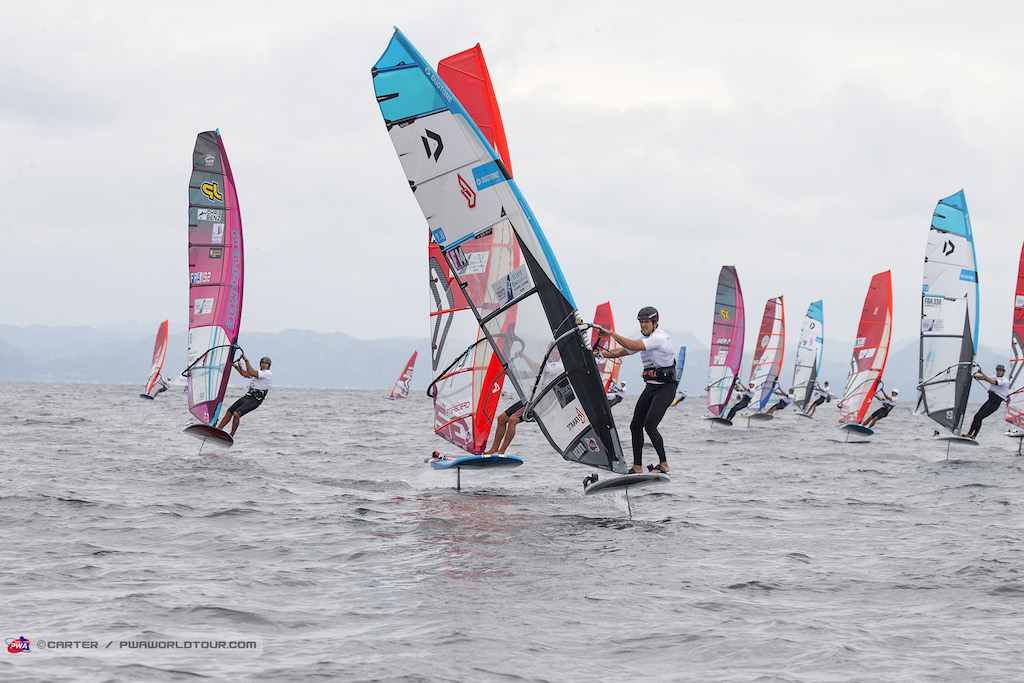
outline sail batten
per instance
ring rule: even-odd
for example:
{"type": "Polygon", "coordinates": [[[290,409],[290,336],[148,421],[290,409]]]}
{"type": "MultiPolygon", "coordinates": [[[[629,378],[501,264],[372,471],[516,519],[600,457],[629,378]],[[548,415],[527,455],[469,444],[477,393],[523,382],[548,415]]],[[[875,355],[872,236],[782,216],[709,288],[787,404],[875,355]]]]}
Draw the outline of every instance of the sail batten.
{"type": "Polygon", "coordinates": [[[940,200],[933,214],[926,249],[922,290],[919,368],[920,401],[926,414],[955,435],[959,435],[969,398],[972,369],[977,348],[979,295],[976,259],[972,228],[963,190],[940,200]]]}

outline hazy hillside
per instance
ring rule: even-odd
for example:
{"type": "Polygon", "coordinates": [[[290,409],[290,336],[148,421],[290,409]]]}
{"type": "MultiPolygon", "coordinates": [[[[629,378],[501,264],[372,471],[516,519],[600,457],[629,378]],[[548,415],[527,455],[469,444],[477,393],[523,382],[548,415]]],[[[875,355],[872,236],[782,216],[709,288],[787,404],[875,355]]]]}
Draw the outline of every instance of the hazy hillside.
{"type": "MultiPolygon", "coordinates": [[[[99,328],[0,325],[0,381],[70,382],[142,384],[148,376],[157,322],[146,322],[99,328]]],[[[253,362],[265,354],[273,357],[275,382],[279,386],[390,389],[412,351],[420,352],[412,382],[413,390],[424,391],[429,382],[428,339],[407,337],[372,340],[359,339],[340,333],[318,333],[300,330],[287,330],[277,333],[243,332],[243,348],[253,362]]],[[[893,344],[884,378],[886,386],[901,388],[906,401],[913,400],[918,370],[918,340],[904,340],[893,344]]],[[[668,330],[675,346],[687,346],[687,358],[682,385],[692,395],[702,395],[705,388],[709,350],[693,333],[668,330]]],[[[836,394],[842,394],[852,352],[852,341],[825,340],[821,379],[830,381],[836,394]]],[[[185,368],[186,333],[171,329],[165,375],[176,375],[185,368]]],[[[634,395],[641,389],[639,356],[625,357],[619,374],[634,395]]],[[[985,370],[991,370],[997,362],[1008,362],[1009,354],[983,345],[978,356],[985,370]]],[[[780,384],[787,389],[792,380],[794,348],[787,348],[780,384]]],[[[743,377],[748,376],[752,353],[745,354],[743,377]]],[[[983,388],[976,385],[972,401],[983,401],[983,388]]]]}

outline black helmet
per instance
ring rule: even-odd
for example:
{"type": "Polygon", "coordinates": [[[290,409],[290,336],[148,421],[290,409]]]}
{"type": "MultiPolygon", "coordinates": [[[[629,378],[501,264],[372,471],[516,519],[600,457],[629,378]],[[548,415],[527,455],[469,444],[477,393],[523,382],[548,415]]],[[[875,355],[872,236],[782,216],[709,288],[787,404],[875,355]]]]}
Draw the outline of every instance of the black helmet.
{"type": "Polygon", "coordinates": [[[265,362],[270,367],[272,362],[270,357],[266,356],[265,356],[261,358],[260,362],[261,364],[265,362]]]}
{"type": "Polygon", "coordinates": [[[637,320],[650,320],[654,322],[658,322],[659,316],[657,309],[651,306],[646,306],[641,308],[637,315],[637,320]]]}

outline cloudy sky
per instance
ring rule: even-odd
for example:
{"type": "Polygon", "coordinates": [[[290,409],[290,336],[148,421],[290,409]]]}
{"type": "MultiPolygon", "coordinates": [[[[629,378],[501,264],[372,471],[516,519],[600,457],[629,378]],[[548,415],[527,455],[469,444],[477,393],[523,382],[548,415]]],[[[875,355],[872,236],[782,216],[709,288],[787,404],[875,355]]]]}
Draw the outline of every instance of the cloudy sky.
{"type": "Polygon", "coordinates": [[[431,63],[480,42],[501,104],[515,176],[554,249],[584,318],[609,299],[624,332],[634,332],[636,309],[655,304],[666,327],[708,337],[719,266],[734,263],[755,319],[769,296],[785,295],[792,346],[808,303],[823,298],[827,337],[852,341],[870,277],[878,271],[893,270],[896,341],[917,337],[924,246],[935,201],[965,188],[979,251],[982,343],[1007,348],[1024,222],[1019,198],[1024,177],[1024,43],[1018,34],[1024,7],[1015,3],[890,2],[593,2],[482,3],[448,2],[12,2],[0,0],[0,157],[1,324],[99,325],[170,318],[173,333],[187,325],[187,186],[197,132],[220,127],[238,184],[245,235],[247,276],[242,331],[337,330],[361,338],[426,335],[425,222],[412,197],[375,103],[369,71],[398,25],[431,63]]]}

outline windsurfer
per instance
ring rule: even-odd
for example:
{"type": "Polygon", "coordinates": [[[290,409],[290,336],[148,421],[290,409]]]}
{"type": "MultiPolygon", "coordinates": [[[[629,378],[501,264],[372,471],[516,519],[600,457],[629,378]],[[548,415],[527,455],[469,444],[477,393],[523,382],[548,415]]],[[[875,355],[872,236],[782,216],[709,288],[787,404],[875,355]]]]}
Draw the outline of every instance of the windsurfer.
{"type": "Polygon", "coordinates": [[[160,384],[160,388],[157,390],[156,394],[158,394],[168,390],[173,380],[169,378],[165,378],[163,379],[158,379],[158,383],[160,384]]]}
{"type": "Polygon", "coordinates": [[[624,381],[621,385],[617,385],[614,380],[611,380],[609,386],[606,396],[609,400],[610,407],[613,407],[622,401],[626,392],[626,386],[624,381]]]}
{"type": "MultiPolygon", "coordinates": [[[[483,453],[488,455],[495,454],[503,455],[515,436],[517,424],[522,421],[526,403],[522,400],[518,400],[496,418],[495,432],[491,448],[483,453]]],[[[560,354],[556,346],[550,353],[540,381],[537,386],[538,391],[548,383],[548,379],[556,377],[564,372],[564,366],[560,359],[560,354]]],[[[539,364],[521,353],[517,353],[513,358],[522,358],[535,376],[540,368],[539,364]]]]}
{"type": "Polygon", "coordinates": [[[260,406],[266,396],[272,382],[271,359],[265,356],[260,361],[259,371],[253,368],[243,353],[242,359],[245,363],[244,369],[238,362],[233,366],[243,377],[250,378],[249,387],[246,394],[230,406],[227,413],[216,428],[223,430],[228,422],[232,422],[230,434],[233,437],[239,425],[240,418],[260,406]]]}
{"type": "Polygon", "coordinates": [[[765,415],[771,415],[776,411],[785,409],[795,398],[795,392],[793,387],[787,393],[783,393],[777,385],[773,389],[773,394],[777,394],[780,396],[780,400],[766,411],[765,415]]]}
{"type": "Polygon", "coordinates": [[[731,422],[736,413],[740,410],[748,406],[754,394],[754,387],[745,385],[740,381],[738,377],[734,377],[734,386],[740,389],[741,393],[740,397],[725,418],[731,422]]]}
{"type": "Polygon", "coordinates": [[[637,402],[630,426],[634,459],[633,473],[643,473],[642,453],[644,442],[644,431],[646,431],[659,457],[659,465],[650,466],[648,470],[668,473],[669,469],[663,439],[657,428],[674,397],[677,381],[675,371],[674,347],[668,334],[658,328],[659,316],[657,309],[647,305],[638,312],[637,318],[640,325],[641,337],[630,339],[610,330],[600,328],[600,335],[612,337],[621,347],[603,351],[595,348],[594,355],[614,358],[640,352],[644,370],[645,387],[637,402]]]}
{"type": "Polygon", "coordinates": [[[1009,379],[1004,376],[1006,367],[999,363],[996,367],[996,378],[990,377],[980,370],[972,376],[975,378],[990,383],[992,387],[988,389],[988,398],[975,415],[969,431],[965,436],[971,439],[976,439],[983,419],[993,413],[1007,399],[1010,384],[1009,379]]]}
{"type": "Polygon", "coordinates": [[[885,393],[884,389],[880,389],[875,393],[875,398],[882,401],[882,406],[873,413],[864,424],[864,427],[873,428],[877,421],[889,415],[892,410],[899,401],[898,396],[898,389],[894,388],[890,394],[885,393]],[[881,392],[882,398],[877,395],[881,392]]]}
{"type": "Polygon", "coordinates": [[[825,381],[822,387],[815,386],[815,392],[818,396],[804,413],[807,415],[812,417],[818,406],[831,399],[831,394],[829,388],[829,382],[825,381]]]}

